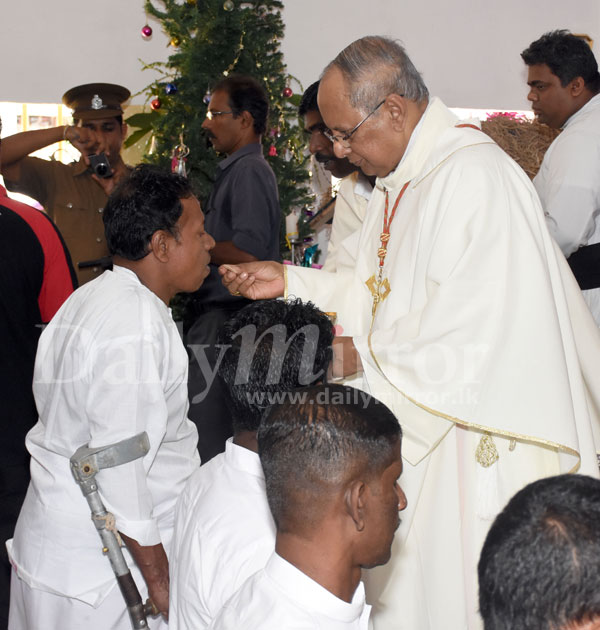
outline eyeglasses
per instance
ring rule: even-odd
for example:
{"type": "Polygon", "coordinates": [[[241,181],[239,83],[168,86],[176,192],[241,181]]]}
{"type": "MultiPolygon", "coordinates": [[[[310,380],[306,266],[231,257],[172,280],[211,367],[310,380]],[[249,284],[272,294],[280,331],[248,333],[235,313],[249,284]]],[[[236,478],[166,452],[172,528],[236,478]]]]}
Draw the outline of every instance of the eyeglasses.
{"type": "Polygon", "coordinates": [[[351,144],[350,140],[352,136],[359,128],[365,122],[382,106],[386,99],[384,99],[364,118],[351,130],[347,132],[342,135],[333,135],[331,131],[327,130],[323,132],[326,137],[333,143],[338,143],[344,148],[349,148],[351,144]]]}
{"type": "Polygon", "coordinates": [[[207,120],[212,120],[217,117],[222,115],[229,114],[233,114],[233,112],[231,111],[223,111],[207,110],[206,115],[207,120]]]}
{"type": "Polygon", "coordinates": [[[324,123],[318,123],[308,128],[303,129],[303,134],[308,138],[312,137],[315,134],[321,134],[326,135],[330,132],[324,123]]]}

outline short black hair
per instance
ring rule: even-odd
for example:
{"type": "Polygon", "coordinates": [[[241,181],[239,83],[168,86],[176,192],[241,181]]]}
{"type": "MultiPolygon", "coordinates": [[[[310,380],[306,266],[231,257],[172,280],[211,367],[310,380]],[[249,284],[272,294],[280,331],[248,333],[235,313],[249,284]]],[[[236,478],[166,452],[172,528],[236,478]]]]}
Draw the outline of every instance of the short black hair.
{"type": "Polygon", "coordinates": [[[140,260],[148,254],[152,235],[158,230],[165,230],[177,238],[178,234],[176,224],[184,210],[180,200],[191,197],[193,193],[189,182],[186,178],[149,164],[141,164],[134,168],[130,173],[115,189],[109,197],[103,212],[103,218],[108,248],[111,254],[120,256],[128,260],[140,260]]]}
{"type": "Polygon", "coordinates": [[[237,117],[244,111],[249,112],[253,119],[253,127],[256,134],[261,135],[265,133],[269,107],[268,97],[265,89],[255,78],[244,75],[233,75],[218,82],[213,88],[213,92],[221,90],[227,92],[229,99],[229,105],[233,111],[233,115],[237,117]]]}
{"type": "Polygon", "coordinates": [[[272,406],[266,411],[258,431],[258,449],[265,476],[267,497],[278,531],[289,531],[301,526],[297,519],[314,520],[319,501],[314,500],[324,496],[353,476],[363,475],[367,478],[380,474],[392,461],[395,446],[401,438],[401,428],[395,416],[385,405],[367,393],[348,386],[336,384],[323,384],[297,390],[283,402],[272,406]]]}
{"type": "Polygon", "coordinates": [[[219,375],[225,383],[229,395],[227,402],[231,412],[234,431],[247,430],[256,432],[265,409],[284,394],[301,386],[324,380],[332,355],[333,327],[328,317],[317,309],[311,302],[304,303],[299,299],[285,301],[281,300],[268,300],[252,303],[240,310],[221,327],[217,343],[228,347],[218,368],[219,375]]]}
{"type": "Polygon", "coordinates": [[[582,38],[572,34],[566,30],[557,30],[546,33],[521,53],[521,57],[527,66],[546,64],[554,75],[558,77],[563,87],[567,86],[575,78],[582,77],[587,88],[594,93],[600,92],[600,76],[596,59],[590,47],[582,38]]]}
{"type": "Polygon", "coordinates": [[[494,521],[483,546],[478,566],[480,611],[484,621],[485,630],[552,630],[600,617],[600,480],[581,475],[559,475],[531,483],[515,495],[494,521]]]}
{"type": "Polygon", "coordinates": [[[298,113],[300,117],[304,116],[307,112],[311,111],[315,111],[319,112],[317,97],[320,81],[316,81],[307,88],[304,93],[301,100],[298,113]]]}

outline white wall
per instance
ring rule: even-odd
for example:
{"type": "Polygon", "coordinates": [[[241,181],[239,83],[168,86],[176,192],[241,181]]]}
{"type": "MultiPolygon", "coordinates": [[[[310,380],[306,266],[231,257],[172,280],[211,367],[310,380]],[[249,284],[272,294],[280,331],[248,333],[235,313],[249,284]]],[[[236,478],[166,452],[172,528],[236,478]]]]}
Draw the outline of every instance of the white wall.
{"type": "MultiPolygon", "coordinates": [[[[518,53],[547,29],[562,28],[589,34],[595,41],[594,49],[598,58],[600,47],[600,2],[596,0],[506,0],[492,3],[481,0],[424,0],[419,4],[402,0],[284,0],[285,37],[282,46],[289,71],[307,87],[339,50],[358,37],[369,34],[383,34],[402,40],[416,66],[423,74],[432,94],[440,95],[450,107],[522,109],[527,107],[524,68],[518,53]]],[[[97,81],[121,83],[136,93],[153,80],[151,71],[142,72],[140,58],[147,63],[165,59],[170,51],[157,23],[151,23],[155,33],[150,41],[142,40],[140,31],[146,20],[142,0],[29,0],[22,2],[4,0],[1,12],[0,60],[1,76],[0,101],[35,102],[59,102],[62,92],[76,84],[97,81]]],[[[133,101],[143,103],[143,95],[133,101]]]]}
{"type": "Polygon", "coordinates": [[[526,73],[519,53],[547,30],[566,28],[576,33],[587,33],[593,38],[596,57],[600,58],[600,2],[596,0],[505,0],[498,2],[479,0],[415,0],[286,0],[284,12],[286,32],[283,48],[289,71],[297,76],[306,86],[317,79],[324,65],[349,43],[365,35],[385,35],[402,41],[418,70],[422,73],[431,93],[440,96],[450,107],[515,109],[527,109],[526,90],[526,73]]]}

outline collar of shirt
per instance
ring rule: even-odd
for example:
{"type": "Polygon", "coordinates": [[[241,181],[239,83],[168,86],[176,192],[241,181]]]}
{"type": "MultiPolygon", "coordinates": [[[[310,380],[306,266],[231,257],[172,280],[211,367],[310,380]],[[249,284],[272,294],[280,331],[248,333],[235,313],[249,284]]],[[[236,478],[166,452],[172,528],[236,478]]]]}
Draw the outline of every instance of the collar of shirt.
{"type": "Polygon", "coordinates": [[[225,456],[226,463],[234,468],[258,478],[264,481],[264,475],[258,454],[246,448],[233,443],[233,438],[229,438],[226,443],[225,456]]]}
{"type": "Polygon", "coordinates": [[[582,107],[570,117],[567,120],[564,124],[561,129],[565,129],[569,125],[590,110],[600,106],[600,93],[593,97],[582,107]]]}
{"type": "Polygon", "coordinates": [[[262,156],[262,145],[259,143],[251,143],[239,149],[220,162],[219,161],[218,168],[223,171],[229,167],[229,166],[242,157],[253,154],[262,156]]]}
{"type": "Polygon", "coordinates": [[[298,602],[303,609],[311,610],[319,614],[344,622],[351,622],[359,619],[365,612],[365,595],[364,586],[361,581],[356,590],[351,603],[343,601],[309,577],[293,565],[274,552],[265,566],[265,573],[279,588],[285,591],[288,597],[298,602]]]}
{"type": "Polygon", "coordinates": [[[73,176],[80,176],[84,174],[91,174],[92,172],[88,165],[84,162],[83,155],[77,162],[73,162],[73,176]]]}
{"type": "Polygon", "coordinates": [[[371,196],[373,191],[373,187],[370,182],[367,178],[362,172],[358,171],[357,179],[355,184],[354,191],[355,195],[359,195],[363,197],[368,201],[371,196]]]}
{"type": "Polygon", "coordinates": [[[123,279],[127,282],[131,282],[142,288],[150,294],[152,295],[157,304],[159,304],[161,309],[166,309],[170,314],[171,310],[152,290],[151,290],[142,283],[136,273],[130,269],[117,265],[113,265],[112,273],[114,273],[123,279]]]}

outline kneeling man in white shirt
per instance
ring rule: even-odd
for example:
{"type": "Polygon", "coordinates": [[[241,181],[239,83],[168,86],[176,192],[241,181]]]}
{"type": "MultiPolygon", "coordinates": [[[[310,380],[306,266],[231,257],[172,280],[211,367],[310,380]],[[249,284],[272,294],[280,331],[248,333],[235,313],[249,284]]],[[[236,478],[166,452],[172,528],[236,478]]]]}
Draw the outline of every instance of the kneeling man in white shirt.
{"type": "Polygon", "coordinates": [[[264,472],[268,502],[277,528],[275,551],[264,568],[248,579],[223,608],[209,627],[215,630],[285,630],[294,628],[332,630],[368,628],[369,607],[365,605],[364,587],[361,582],[361,569],[384,564],[389,560],[393,538],[400,521],[398,512],[406,507],[406,497],[397,483],[402,471],[401,448],[401,429],[395,416],[381,403],[366,393],[343,385],[318,385],[296,391],[296,398],[273,406],[265,413],[258,431],[259,454],[264,472]]]}
{"type": "Polygon", "coordinates": [[[222,355],[219,366],[219,374],[229,395],[227,401],[235,434],[226,442],[226,450],[209,461],[190,477],[177,505],[170,565],[170,630],[205,629],[223,605],[248,577],[265,566],[275,547],[275,526],[268,506],[263,473],[258,454],[256,433],[265,408],[295,394],[290,390],[324,379],[332,354],[333,328],[330,320],[313,305],[299,300],[268,300],[250,304],[236,313],[222,327],[218,339],[222,355]]]}

